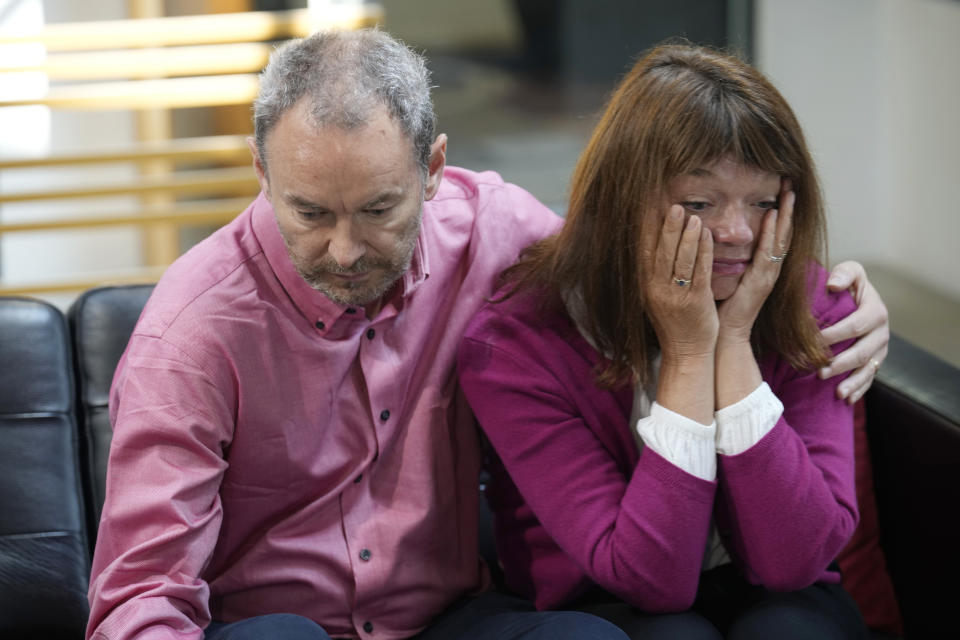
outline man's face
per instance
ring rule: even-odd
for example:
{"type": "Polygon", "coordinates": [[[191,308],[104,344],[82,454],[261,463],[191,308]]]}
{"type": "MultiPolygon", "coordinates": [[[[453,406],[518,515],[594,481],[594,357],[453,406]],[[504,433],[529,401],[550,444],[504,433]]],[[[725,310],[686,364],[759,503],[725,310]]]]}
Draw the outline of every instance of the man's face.
{"type": "Polygon", "coordinates": [[[419,233],[423,201],[435,195],[442,171],[446,137],[440,136],[434,146],[426,183],[413,157],[412,144],[383,106],[375,109],[367,125],[349,131],[335,126],[315,127],[305,99],[283,114],[266,139],[267,174],[255,152],[255,167],[267,197],[275,209],[279,229],[296,269],[308,284],[338,304],[363,306],[378,302],[409,267],[419,233]]]}

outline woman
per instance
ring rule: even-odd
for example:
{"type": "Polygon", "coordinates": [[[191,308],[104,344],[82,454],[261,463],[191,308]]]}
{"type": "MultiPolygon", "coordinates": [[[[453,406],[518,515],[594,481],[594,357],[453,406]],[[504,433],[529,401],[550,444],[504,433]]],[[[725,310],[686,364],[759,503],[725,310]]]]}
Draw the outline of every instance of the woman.
{"type": "Polygon", "coordinates": [[[560,233],[531,247],[504,276],[505,286],[471,323],[460,349],[460,382],[493,448],[489,499],[496,515],[498,549],[509,587],[534,600],[538,608],[580,608],[609,618],[635,638],[862,638],[864,625],[831,564],[856,527],[851,408],[835,395],[840,379],[819,380],[815,371],[831,358],[819,330],[844,318],[856,307],[848,294],[827,294],[822,203],[814,167],[795,116],[779,93],[756,71],[735,58],[692,46],[670,45],[655,49],[637,63],[615,92],[575,171],[568,217],[560,233]]]}

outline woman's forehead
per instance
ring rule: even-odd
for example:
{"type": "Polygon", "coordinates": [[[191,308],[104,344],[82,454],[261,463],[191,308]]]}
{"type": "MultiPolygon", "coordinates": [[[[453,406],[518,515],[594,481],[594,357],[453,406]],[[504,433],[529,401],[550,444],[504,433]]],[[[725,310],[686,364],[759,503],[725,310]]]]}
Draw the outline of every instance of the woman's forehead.
{"type": "Polygon", "coordinates": [[[741,162],[731,156],[725,156],[718,159],[700,164],[687,171],[680,174],[670,182],[719,184],[726,183],[747,184],[757,186],[774,186],[780,183],[780,175],[774,172],[741,162]]]}

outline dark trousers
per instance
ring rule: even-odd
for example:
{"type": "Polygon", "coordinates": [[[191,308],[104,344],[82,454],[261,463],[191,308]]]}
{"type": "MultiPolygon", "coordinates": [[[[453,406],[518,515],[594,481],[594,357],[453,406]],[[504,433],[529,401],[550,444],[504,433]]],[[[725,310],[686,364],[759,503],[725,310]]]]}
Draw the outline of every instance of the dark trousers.
{"type": "Polygon", "coordinates": [[[672,614],[645,614],[604,592],[594,593],[577,605],[576,609],[605,618],[623,629],[632,640],[722,640],[867,640],[869,635],[855,603],[840,585],[819,583],[795,592],[779,593],[748,583],[732,565],[726,565],[702,574],[695,605],[688,611],[672,614]]]}
{"type": "MultiPolygon", "coordinates": [[[[628,640],[623,632],[612,624],[600,618],[581,612],[560,611],[538,612],[526,601],[495,592],[489,592],[479,596],[461,600],[440,615],[426,630],[414,637],[418,640],[628,640]]],[[[329,640],[329,636],[319,624],[302,617],[290,614],[271,614],[231,623],[212,622],[206,630],[205,640],[329,640]]],[[[376,638],[376,628],[374,624],[372,637],[376,638]]]]}

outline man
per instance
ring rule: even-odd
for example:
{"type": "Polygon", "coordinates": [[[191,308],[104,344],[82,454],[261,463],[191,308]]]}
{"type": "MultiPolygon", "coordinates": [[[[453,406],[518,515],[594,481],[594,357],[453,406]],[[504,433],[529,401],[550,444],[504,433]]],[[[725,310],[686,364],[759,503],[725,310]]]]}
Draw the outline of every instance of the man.
{"type": "Polygon", "coordinates": [[[488,591],[489,576],[477,552],[477,477],[481,461],[473,419],[454,378],[454,353],[466,323],[491,291],[496,275],[515,260],[522,248],[557,228],[559,219],[525,192],[495,176],[445,167],[446,135],[435,136],[428,78],[422,59],[380,31],[321,34],[287,45],[270,60],[255,107],[254,166],[264,192],[243,214],[178,260],[158,284],[120,362],[110,398],[113,429],[106,498],[92,571],[88,637],[109,640],[132,638],[622,638],[621,632],[595,617],[569,612],[535,613],[529,604],[488,591]]]}

